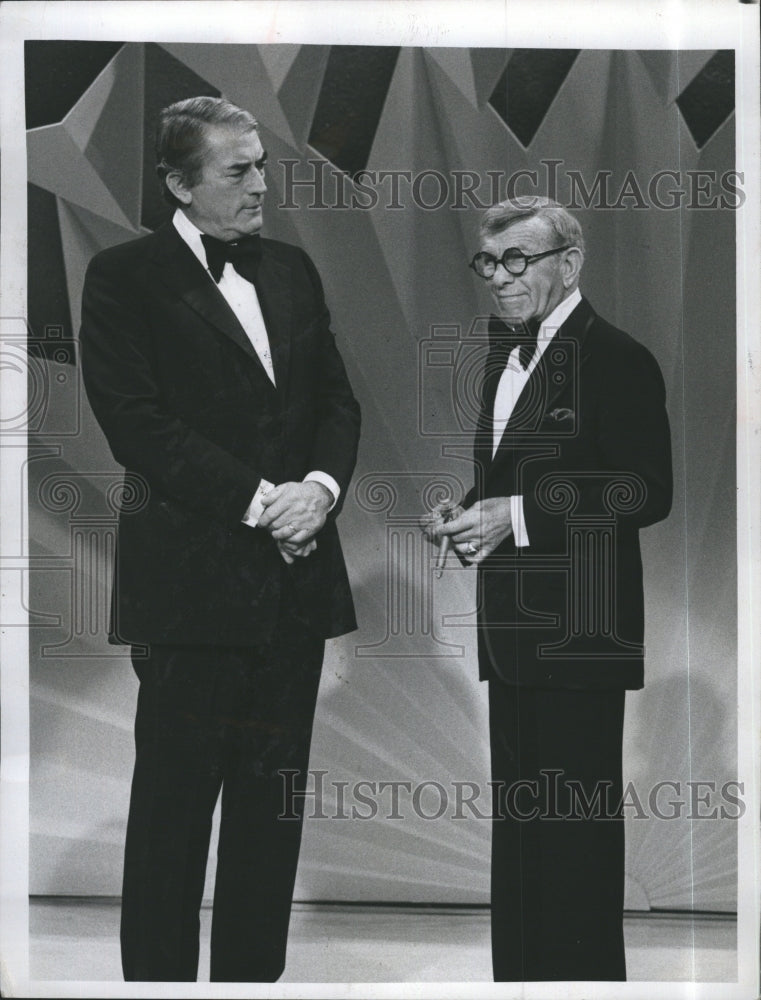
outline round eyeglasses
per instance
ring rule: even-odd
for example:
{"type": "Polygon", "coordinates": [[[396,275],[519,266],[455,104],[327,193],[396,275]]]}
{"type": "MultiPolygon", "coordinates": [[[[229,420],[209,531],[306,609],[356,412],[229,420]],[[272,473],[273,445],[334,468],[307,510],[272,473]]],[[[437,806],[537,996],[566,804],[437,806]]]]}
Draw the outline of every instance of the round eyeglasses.
{"type": "Polygon", "coordinates": [[[571,248],[569,244],[532,255],[525,254],[519,248],[513,247],[507,248],[499,259],[485,250],[475,254],[469,265],[479,276],[485,279],[490,279],[495,273],[499,263],[510,273],[517,276],[522,275],[526,270],[528,265],[548,256],[571,248]]]}

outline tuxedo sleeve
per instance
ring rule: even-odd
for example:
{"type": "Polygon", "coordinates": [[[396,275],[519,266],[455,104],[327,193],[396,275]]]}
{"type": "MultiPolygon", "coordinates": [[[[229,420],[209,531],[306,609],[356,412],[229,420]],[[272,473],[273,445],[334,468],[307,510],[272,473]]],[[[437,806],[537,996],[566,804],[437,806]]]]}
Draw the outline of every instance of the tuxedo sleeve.
{"type": "Polygon", "coordinates": [[[595,392],[596,405],[591,406],[581,398],[582,419],[592,421],[593,459],[586,455],[584,461],[574,464],[573,458],[560,458],[528,464],[521,494],[529,543],[532,551],[559,552],[566,547],[569,503],[575,516],[602,525],[614,521],[619,531],[638,530],[668,516],[672,501],[672,471],[670,430],[665,403],[665,387],[658,364],[647,349],[630,339],[625,347],[600,363],[593,383],[582,381],[581,392],[595,392]]]}
{"type": "Polygon", "coordinates": [[[318,366],[314,374],[317,397],[317,420],[309,462],[309,470],[318,470],[332,477],[341,490],[336,504],[331,511],[331,516],[336,516],[341,509],[356,462],[361,420],[360,407],[353,393],[330,323],[330,315],[325,302],[321,280],[311,259],[303,252],[303,260],[315,295],[317,317],[314,321],[319,341],[318,366]]]}
{"type": "Polygon", "coordinates": [[[80,339],[82,371],[87,397],[117,462],[143,477],[150,488],[205,516],[222,520],[232,526],[240,523],[262,478],[260,474],[194,429],[167,409],[156,374],[150,326],[141,312],[142,295],[138,282],[128,281],[113,254],[99,254],[91,261],[84,283],[80,339]]]}

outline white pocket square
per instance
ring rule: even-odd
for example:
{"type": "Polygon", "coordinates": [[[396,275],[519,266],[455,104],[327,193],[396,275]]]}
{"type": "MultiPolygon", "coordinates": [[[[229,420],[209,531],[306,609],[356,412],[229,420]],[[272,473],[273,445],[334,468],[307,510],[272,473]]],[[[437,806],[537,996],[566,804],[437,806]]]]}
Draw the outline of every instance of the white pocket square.
{"type": "Polygon", "coordinates": [[[557,421],[570,420],[575,418],[575,413],[572,409],[566,408],[557,408],[547,414],[549,417],[557,421]]]}

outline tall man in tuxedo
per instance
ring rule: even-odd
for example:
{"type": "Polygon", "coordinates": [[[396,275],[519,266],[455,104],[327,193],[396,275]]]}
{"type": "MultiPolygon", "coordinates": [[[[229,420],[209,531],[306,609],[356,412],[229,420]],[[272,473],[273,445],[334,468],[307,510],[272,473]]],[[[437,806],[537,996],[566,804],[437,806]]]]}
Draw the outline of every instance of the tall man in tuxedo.
{"type": "Polygon", "coordinates": [[[657,363],[645,347],[598,316],[578,288],[585,243],[577,220],[554,201],[536,198],[498,204],[485,212],[472,268],[487,282],[494,301],[474,454],[476,484],[448,524],[437,511],[425,521],[435,542],[448,535],[462,561],[478,567],[478,649],[480,677],[489,683],[491,762],[495,793],[492,850],[492,953],[495,980],[625,980],[623,929],[624,840],[622,815],[622,743],[625,690],[643,686],[643,584],[638,531],[668,515],[672,492],[670,437],[663,380],[657,363]]]}
{"type": "Polygon", "coordinates": [[[124,465],[133,491],[120,516],[112,625],[113,642],[130,643],[140,684],[136,722],[136,758],[126,842],[121,936],[125,980],[193,981],[197,977],[199,920],[213,810],[221,788],[222,801],[211,941],[212,981],[275,981],[282,972],[301,832],[301,820],[283,820],[283,769],[299,771],[296,788],[304,786],[325,639],[357,627],[336,522],[355,463],[361,416],[332,333],[318,273],[302,249],[260,237],[266,156],[254,117],[224,100],[199,96],[164,109],[157,132],[157,170],[175,217],[153,234],[99,253],[89,265],[84,288],[81,338],[83,374],[89,400],[117,461],[124,465]]]}

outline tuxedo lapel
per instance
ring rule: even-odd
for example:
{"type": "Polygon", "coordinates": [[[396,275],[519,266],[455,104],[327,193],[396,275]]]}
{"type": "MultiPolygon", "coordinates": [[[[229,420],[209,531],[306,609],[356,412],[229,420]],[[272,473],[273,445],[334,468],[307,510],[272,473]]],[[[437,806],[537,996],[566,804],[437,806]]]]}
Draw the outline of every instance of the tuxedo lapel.
{"type": "MultiPolygon", "coordinates": [[[[586,299],[583,299],[561,326],[544,352],[517,400],[492,461],[497,461],[502,451],[512,449],[519,439],[525,444],[526,437],[537,430],[546,414],[550,412],[559,398],[574,393],[573,387],[578,385],[580,369],[584,359],[583,346],[587,332],[596,315],[586,299]]],[[[494,396],[492,395],[488,424],[492,426],[494,396]]],[[[492,392],[496,394],[496,383],[492,392]]]]}
{"type": "Polygon", "coordinates": [[[596,318],[596,314],[587,300],[584,297],[560,328],[542,357],[539,367],[543,365],[541,376],[546,387],[544,413],[549,413],[561,397],[575,396],[578,389],[581,369],[586,359],[584,347],[588,330],[596,318]]]}
{"type": "Polygon", "coordinates": [[[491,316],[489,328],[489,350],[485,363],[481,394],[481,404],[474,445],[475,457],[479,467],[486,469],[491,464],[493,447],[493,410],[499,381],[507,363],[515,340],[514,336],[497,317],[491,316]]]}
{"type": "Polygon", "coordinates": [[[292,290],[290,270],[276,259],[268,250],[265,242],[255,284],[269,339],[278,394],[284,399],[287,393],[292,335],[292,290]]]}
{"type": "Polygon", "coordinates": [[[153,256],[159,266],[156,273],[183,301],[208,323],[230,339],[257,365],[268,383],[272,385],[259,357],[240,322],[212,279],[188,246],[175,230],[172,224],[157,232],[158,241],[153,256]]]}

